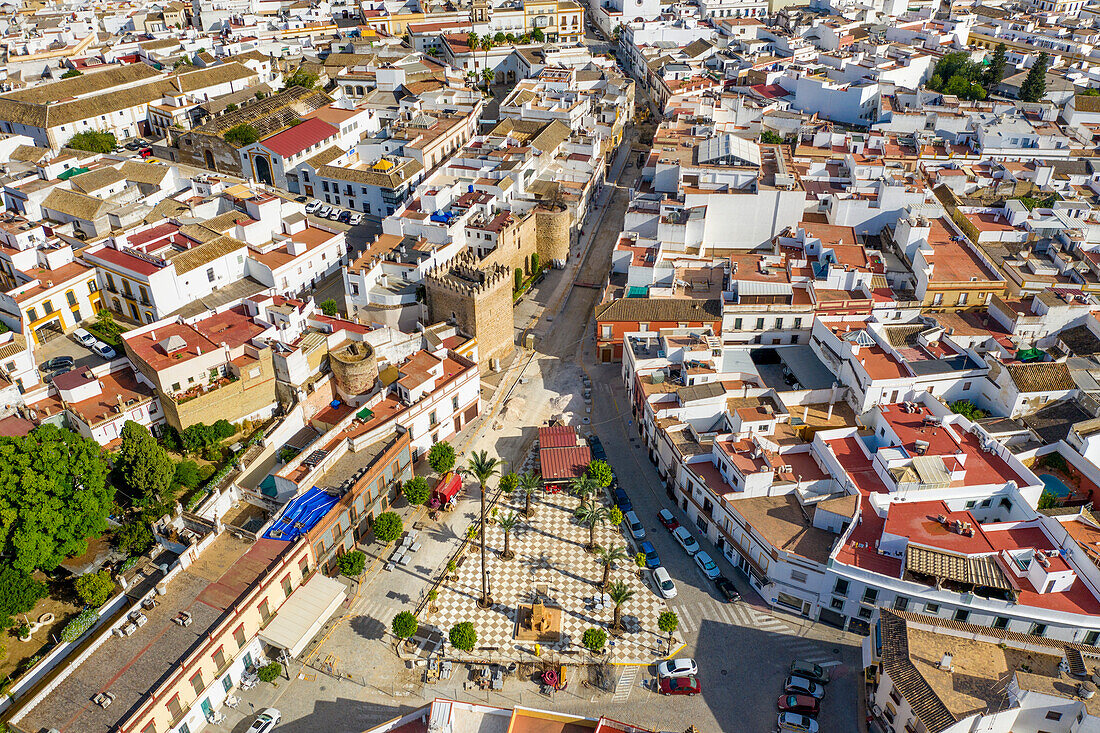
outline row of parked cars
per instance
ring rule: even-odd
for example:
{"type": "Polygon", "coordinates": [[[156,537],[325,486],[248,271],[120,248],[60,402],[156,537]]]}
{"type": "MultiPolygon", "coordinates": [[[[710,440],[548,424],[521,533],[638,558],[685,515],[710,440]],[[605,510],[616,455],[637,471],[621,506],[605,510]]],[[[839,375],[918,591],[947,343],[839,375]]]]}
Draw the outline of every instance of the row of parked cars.
{"type": "MultiPolygon", "coordinates": [[[[84,328],[77,328],[72,335],[76,341],[100,357],[108,360],[116,357],[116,351],[110,346],[97,338],[84,328]]],[[[75,364],[75,360],[72,356],[64,355],[52,358],[42,363],[40,371],[51,375],[67,371],[73,368],[75,364]]]]}
{"type": "Polygon", "coordinates": [[[784,694],[778,698],[778,730],[785,732],[790,731],[800,733],[819,733],[819,725],[815,717],[819,714],[821,701],[825,694],[825,686],[830,680],[829,672],[819,665],[804,661],[793,661],[789,669],[789,674],[784,683],[784,694]]]}
{"type": "MultiPolygon", "coordinates": [[[[364,218],[363,214],[351,211],[327,204],[315,200],[307,203],[305,209],[307,213],[322,218],[333,220],[353,226],[361,224],[364,218]]],[[[305,197],[298,197],[302,199],[305,197]]]]}

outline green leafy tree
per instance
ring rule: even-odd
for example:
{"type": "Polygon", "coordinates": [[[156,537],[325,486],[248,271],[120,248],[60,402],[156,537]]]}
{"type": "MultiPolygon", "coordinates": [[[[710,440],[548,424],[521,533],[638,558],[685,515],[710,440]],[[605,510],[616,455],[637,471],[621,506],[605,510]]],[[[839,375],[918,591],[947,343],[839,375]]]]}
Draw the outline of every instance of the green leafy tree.
{"type": "Polygon", "coordinates": [[[610,585],[607,592],[614,607],[612,629],[616,629],[620,628],[621,622],[621,610],[623,605],[634,597],[635,591],[622,581],[617,581],[610,585]]]}
{"type": "Polygon", "coordinates": [[[321,302],[319,306],[323,314],[330,317],[334,317],[338,315],[339,306],[335,299],[330,298],[321,302]]]}
{"type": "Polygon", "coordinates": [[[543,31],[539,28],[535,28],[531,33],[531,38],[534,42],[539,43],[545,43],[545,35],[543,31]]]}
{"type": "Polygon", "coordinates": [[[278,662],[273,661],[259,668],[257,675],[262,682],[273,683],[282,675],[283,671],[282,665],[278,662]]]}
{"type": "Polygon", "coordinates": [[[493,37],[494,44],[499,45],[506,43],[508,39],[504,33],[498,31],[493,37]]]}
{"type": "Polygon", "coordinates": [[[365,567],[366,561],[366,556],[362,551],[354,550],[340,555],[337,559],[337,565],[342,575],[351,578],[358,578],[362,573],[365,567]]]}
{"type": "Polygon", "coordinates": [[[596,546],[595,551],[597,564],[603,568],[603,575],[600,587],[606,589],[610,581],[610,574],[612,567],[627,557],[627,550],[623,546],[607,548],[600,546],[596,546]]]}
{"type": "Polygon", "coordinates": [[[778,145],[784,142],[782,137],[778,134],[770,130],[763,130],[761,136],[761,143],[766,144],[778,145]]]}
{"type": "Polygon", "coordinates": [[[377,540],[387,544],[392,542],[399,538],[403,531],[403,524],[400,516],[396,512],[389,511],[381,514],[376,518],[373,527],[373,532],[377,540]]]}
{"type": "Polygon", "coordinates": [[[223,137],[226,142],[238,148],[246,146],[255,142],[259,139],[259,135],[256,129],[250,124],[246,123],[242,123],[231,128],[224,133],[223,137]]]}
{"type": "Polygon", "coordinates": [[[668,649],[666,653],[671,653],[672,634],[677,630],[679,623],[678,617],[676,613],[672,611],[663,611],[658,618],[658,629],[668,635],[668,649]]]}
{"type": "Polygon", "coordinates": [[[306,89],[313,89],[317,85],[319,78],[317,74],[309,72],[300,68],[284,79],[284,90],[294,87],[302,87],[306,89]]]}
{"type": "Polygon", "coordinates": [[[1042,510],[1054,508],[1058,506],[1058,499],[1052,492],[1044,489],[1037,503],[1037,509],[1042,510]]]}
{"type": "Polygon", "coordinates": [[[991,93],[995,91],[997,86],[1003,79],[1006,67],[1006,47],[1003,42],[998,44],[995,48],[989,64],[986,68],[983,75],[983,82],[987,91],[991,93]]]}
{"type": "Polygon", "coordinates": [[[83,76],[82,72],[76,69],[70,69],[61,75],[60,78],[63,79],[72,78],[76,77],[83,76]]]}
{"type": "Polygon", "coordinates": [[[0,569],[0,630],[9,629],[14,623],[13,616],[31,611],[39,600],[47,595],[47,585],[36,580],[28,573],[8,565],[2,565],[0,569]]]}
{"type": "Polygon", "coordinates": [[[590,462],[587,467],[586,474],[596,481],[600,488],[605,488],[610,485],[614,477],[611,467],[606,461],[597,459],[590,462]]]}
{"type": "Polygon", "coordinates": [[[412,637],[418,631],[418,621],[415,615],[408,611],[402,611],[395,615],[391,623],[391,629],[394,635],[399,639],[406,640],[412,637]]]}
{"type": "Polygon", "coordinates": [[[87,538],[99,536],[107,529],[106,517],[114,502],[114,490],[106,481],[108,469],[102,448],[93,441],[49,424],[40,426],[24,437],[0,437],[0,555],[10,558],[13,566],[28,573],[37,568],[53,570],[67,557],[83,554],[87,549],[87,538]]]}
{"type": "Polygon", "coordinates": [[[949,407],[954,413],[962,415],[973,421],[988,417],[989,413],[977,407],[969,400],[958,400],[949,404],[949,407]]]}
{"type": "Polygon", "coordinates": [[[592,498],[583,499],[581,506],[575,511],[575,516],[581,524],[589,528],[589,542],[586,548],[590,553],[596,549],[595,536],[595,530],[598,525],[607,521],[609,513],[609,509],[601,504],[598,499],[592,498]]]}
{"type": "Polygon", "coordinates": [[[477,642],[477,634],[474,626],[471,622],[467,621],[458,623],[451,628],[449,632],[449,640],[453,647],[462,651],[468,652],[472,652],[477,642]]]}
{"type": "Polygon", "coordinates": [[[419,506],[426,504],[431,494],[431,489],[427,480],[421,476],[415,476],[403,483],[402,490],[402,494],[410,504],[419,506]]]}
{"type": "Polygon", "coordinates": [[[237,432],[236,428],[227,420],[223,419],[219,419],[212,425],[214,437],[219,440],[223,440],[232,436],[237,432]]]}
{"type": "Polygon", "coordinates": [[[428,454],[428,463],[434,472],[441,474],[451,471],[454,467],[456,462],[456,454],[454,448],[449,443],[443,442],[437,442],[430,447],[428,454]]]}
{"type": "Polygon", "coordinates": [[[119,549],[131,556],[137,556],[142,554],[152,547],[154,540],[151,530],[146,522],[135,519],[124,524],[115,534],[115,542],[119,549]]]}
{"type": "Polygon", "coordinates": [[[510,559],[515,555],[510,551],[509,544],[511,531],[518,525],[519,517],[515,512],[510,512],[498,518],[497,522],[504,534],[504,545],[501,557],[506,560],[510,559]]]}
{"type": "Polygon", "coordinates": [[[73,149],[96,153],[110,153],[117,147],[117,140],[114,133],[90,130],[78,133],[72,136],[65,146],[73,149]]]}
{"type": "Polygon", "coordinates": [[[108,571],[104,570],[94,573],[88,573],[77,578],[75,582],[75,589],[80,598],[88,605],[97,608],[103,605],[110,597],[115,587],[115,582],[108,571]]]}
{"type": "Polygon", "coordinates": [[[519,476],[514,473],[509,473],[502,476],[501,477],[498,482],[498,488],[506,494],[510,495],[518,488],[519,482],[519,476]]]}
{"type": "Polygon", "coordinates": [[[198,487],[201,482],[201,478],[199,465],[194,460],[183,460],[176,464],[173,482],[179,486],[185,487],[193,489],[198,487]]]}
{"type": "Polygon", "coordinates": [[[608,513],[607,524],[617,527],[621,525],[625,518],[621,509],[617,506],[612,506],[608,513]]]}
{"type": "Polygon", "coordinates": [[[645,567],[646,560],[646,556],[644,552],[638,551],[634,556],[634,561],[637,567],[641,568],[645,567]]]}
{"type": "Polygon", "coordinates": [[[518,293],[522,289],[523,283],[523,272],[521,268],[515,268],[514,273],[514,291],[518,293]]]}
{"type": "Polygon", "coordinates": [[[531,499],[533,494],[542,485],[541,475],[531,470],[520,475],[519,482],[517,490],[521,492],[524,498],[524,515],[530,518],[533,514],[531,506],[531,499]]]}
{"type": "Polygon", "coordinates": [[[126,488],[126,492],[138,508],[148,515],[161,515],[169,502],[174,501],[170,488],[177,469],[165,450],[156,441],[145,426],[128,419],[121,430],[121,446],[114,462],[115,473],[126,488]]]}
{"type": "Polygon", "coordinates": [[[483,607],[488,607],[491,603],[489,595],[486,556],[485,535],[488,482],[494,476],[499,475],[501,468],[499,459],[489,457],[486,451],[482,450],[471,454],[467,459],[467,465],[459,471],[464,475],[474,479],[478,482],[480,489],[480,513],[479,538],[481,565],[481,579],[482,591],[480,603],[483,607]]]}
{"type": "Polygon", "coordinates": [[[599,652],[604,648],[607,640],[607,636],[606,631],[600,628],[593,627],[586,630],[582,637],[582,642],[586,648],[594,652],[599,652]]]}
{"type": "Polygon", "coordinates": [[[1019,99],[1026,102],[1038,102],[1046,95],[1046,82],[1045,75],[1050,63],[1050,56],[1045,52],[1041,52],[1025,78],[1020,88],[1019,99]]]}

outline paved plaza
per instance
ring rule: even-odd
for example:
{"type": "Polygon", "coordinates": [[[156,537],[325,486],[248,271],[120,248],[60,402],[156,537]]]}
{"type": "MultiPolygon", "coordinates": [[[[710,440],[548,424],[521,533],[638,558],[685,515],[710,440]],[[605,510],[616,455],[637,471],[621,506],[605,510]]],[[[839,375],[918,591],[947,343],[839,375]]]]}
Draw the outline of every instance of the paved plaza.
{"type": "MultiPolygon", "coordinates": [[[[535,642],[515,639],[517,607],[534,602],[537,589],[546,589],[552,605],[561,607],[561,633],[559,641],[541,643],[543,657],[549,652],[567,662],[573,655],[578,663],[590,661],[581,641],[584,631],[592,627],[608,628],[613,618],[613,606],[609,603],[600,607],[602,568],[585,548],[590,531],[572,517],[581,500],[567,493],[550,494],[541,491],[531,498],[535,517],[522,519],[510,538],[511,560],[501,559],[505,534],[495,522],[486,531],[487,562],[493,606],[483,609],[477,606],[481,588],[479,551],[476,541],[470,543],[456,581],[445,581],[440,588],[435,611],[421,619],[426,623],[446,633],[457,622],[472,621],[477,629],[478,645],[470,656],[447,646],[447,655],[459,658],[535,661],[535,642]]],[[[668,638],[657,629],[657,618],[668,608],[641,577],[632,559],[627,559],[611,571],[610,581],[625,581],[634,591],[634,596],[621,606],[623,633],[609,636],[610,661],[617,663],[647,664],[663,656],[668,638]]],[[[605,546],[626,546],[632,557],[635,550],[616,527],[601,525],[596,529],[596,543],[605,546]]],[[[523,497],[501,497],[499,515],[515,510],[522,518],[523,497]]],[[[674,638],[673,649],[681,642],[674,638]]]]}

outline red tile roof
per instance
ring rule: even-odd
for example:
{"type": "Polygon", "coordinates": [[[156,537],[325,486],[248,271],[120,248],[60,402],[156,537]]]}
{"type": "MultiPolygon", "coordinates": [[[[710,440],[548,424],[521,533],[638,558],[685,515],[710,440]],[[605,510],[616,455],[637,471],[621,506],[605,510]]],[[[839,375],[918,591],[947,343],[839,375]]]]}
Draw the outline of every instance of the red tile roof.
{"type": "Polygon", "coordinates": [[[332,125],[319,119],[310,119],[288,129],[271,136],[261,142],[263,146],[284,158],[295,155],[322,141],[338,134],[339,130],[332,125]]]}
{"type": "Polygon", "coordinates": [[[542,477],[544,481],[562,481],[580,477],[585,471],[591,460],[591,452],[588,446],[571,446],[573,447],[540,448],[540,460],[542,477]]]}
{"type": "Polygon", "coordinates": [[[577,435],[574,427],[570,426],[560,426],[539,427],[539,443],[541,449],[553,448],[572,447],[577,445],[577,435]]]}

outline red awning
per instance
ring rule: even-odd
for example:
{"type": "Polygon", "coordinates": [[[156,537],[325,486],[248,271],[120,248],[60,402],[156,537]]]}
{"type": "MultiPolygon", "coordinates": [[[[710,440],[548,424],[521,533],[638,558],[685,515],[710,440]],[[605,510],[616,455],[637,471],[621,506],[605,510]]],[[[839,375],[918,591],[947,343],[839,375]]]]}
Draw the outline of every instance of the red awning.
{"type": "Polygon", "coordinates": [[[462,487],[462,481],[460,475],[449,472],[440,479],[435,490],[435,494],[441,503],[446,503],[455,497],[462,487]]]}

